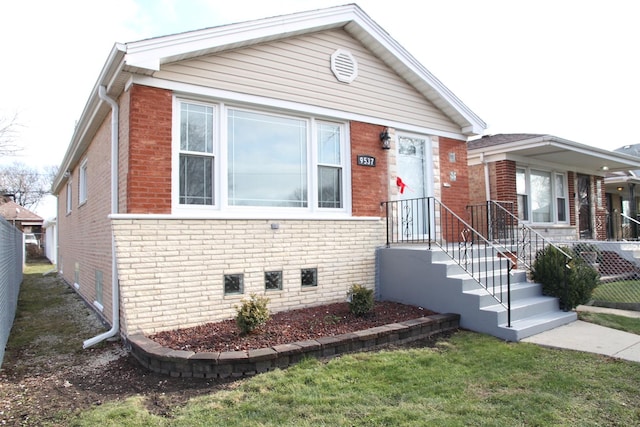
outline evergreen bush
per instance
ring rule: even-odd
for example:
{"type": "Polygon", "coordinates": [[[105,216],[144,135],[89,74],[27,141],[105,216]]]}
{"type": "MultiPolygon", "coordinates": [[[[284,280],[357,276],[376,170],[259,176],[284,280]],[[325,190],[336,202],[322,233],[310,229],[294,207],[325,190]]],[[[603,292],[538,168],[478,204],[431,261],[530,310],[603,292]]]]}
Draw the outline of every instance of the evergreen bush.
{"type": "Polygon", "coordinates": [[[265,324],[270,319],[270,314],[267,305],[270,299],[253,294],[251,294],[249,300],[244,300],[241,306],[236,308],[237,313],[236,318],[236,324],[244,335],[252,332],[257,328],[265,324]]]}
{"type": "Polygon", "coordinates": [[[358,284],[354,284],[350,289],[347,295],[348,296],[347,300],[349,304],[350,312],[357,316],[363,316],[371,311],[374,306],[374,301],[373,290],[358,284]]]}
{"type": "Polygon", "coordinates": [[[567,262],[565,255],[554,246],[547,246],[536,254],[531,276],[534,281],[542,285],[543,294],[559,298],[561,309],[571,310],[577,306],[588,302],[591,298],[593,291],[599,283],[599,275],[596,269],[591,266],[569,248],[565,247],[559,248],[573,258],[568,262],[568,269],[565,268],[567,262]]]}

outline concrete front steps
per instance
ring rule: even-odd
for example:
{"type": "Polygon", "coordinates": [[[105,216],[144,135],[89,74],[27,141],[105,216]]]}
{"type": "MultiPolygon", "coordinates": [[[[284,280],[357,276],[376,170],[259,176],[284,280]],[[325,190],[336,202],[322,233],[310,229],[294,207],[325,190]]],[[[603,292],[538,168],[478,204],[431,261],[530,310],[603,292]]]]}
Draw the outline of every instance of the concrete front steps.
{"type": "MultiPolygon", "coordinates": [[[[396,247],[380,249],[377,253],[379,292],[381,298],[421,306],[439,312],[453,312],[461,315],[460,327],[489,334],[508,341],[518,341],[527,337],[577,320],[577,314],[573,312],[564,312],[559,309],[559,299],[542,295],[541,285],[527,281],[525,270],[511,270],[511,326],[508,325],[507,312],[507,283],[506,272],[490,272],[481,276],[491,278],[490,288],[495,289],[496,294],[501,295],[503,304],[498,301],[461,267],[440,249],[434,246],[431,250],[421,247],[396,247]]],[[[491,259],[486,261],[474,265],[492,265],[491,259]]]]}

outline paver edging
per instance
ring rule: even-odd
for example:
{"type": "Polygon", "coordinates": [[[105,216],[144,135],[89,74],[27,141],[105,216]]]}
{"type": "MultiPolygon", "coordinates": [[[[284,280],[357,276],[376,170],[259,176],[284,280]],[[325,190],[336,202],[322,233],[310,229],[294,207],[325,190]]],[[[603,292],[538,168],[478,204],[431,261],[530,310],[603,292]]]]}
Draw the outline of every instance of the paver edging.
{"type": "Polygon", "coordinates": [[[173,350],[162,346],[139,332],[125,338],[131,353],[142,366],[151,371],[175,377],[223,378],[249,376],[276,369],[281,369],[295,364],[308,357],[323,358],[359,351],[376,349],[395,344],[404,344],[434,335],[459,328],[460,315],[448,313],[434,315],[386,325],[345,334],[273,346],[274,347],[243,351],[194,353],[190,351],[173,350]]]}

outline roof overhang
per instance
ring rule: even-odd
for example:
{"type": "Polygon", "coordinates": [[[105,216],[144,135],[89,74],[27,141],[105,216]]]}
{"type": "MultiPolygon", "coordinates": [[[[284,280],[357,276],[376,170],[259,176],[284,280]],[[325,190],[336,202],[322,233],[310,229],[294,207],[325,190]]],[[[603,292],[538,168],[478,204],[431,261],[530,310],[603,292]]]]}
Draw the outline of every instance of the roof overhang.
{"type": "Polygon", "coordinates": [[[546,166],[562,170],[570,170],[587,174],[604,176],[610,172],[640,169],[640,158],[594,147],[549,135],[544,135],[502,144],[476,148],[468,148],[469,165],[501,160],[513,160],[521,164],[546,166]]]}
{"type": "Polygon", "coordinates": [[[460,127],[462,134],[469,136],[481,135],[488,126],[433,75],[355,4],[341,6],[227,25],[143,40],[125,44],[116,44],[112,50],[84,109],[53,185],[54,194],[58,193],[66,180],[65,172],[74,167],[90,142],[91,138],[110,110],[98,95],[99,86],[104,86],[109,96],[117,99],[125,88],[132,74],[152,75],[164,64],[266,42],[333,29],[343,29],[366,47],[440,109],[460,127]]]}

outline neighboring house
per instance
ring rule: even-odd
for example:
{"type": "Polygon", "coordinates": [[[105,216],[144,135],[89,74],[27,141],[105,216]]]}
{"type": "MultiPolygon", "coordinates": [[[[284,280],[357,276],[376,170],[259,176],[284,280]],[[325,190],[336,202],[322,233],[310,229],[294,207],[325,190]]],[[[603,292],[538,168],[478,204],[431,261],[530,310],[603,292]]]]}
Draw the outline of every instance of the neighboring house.
{"type": "Polygon", "coordinates": [[[41,241],[42,237],[42,226],[44,221],[41,217],[6,197],[0,197],[0,215],[13,225],[26,234],[35,234],[37,238],[41,241]]]}
{"type": "Polygon", "coordinates": [[[386,243],[386,224],[381,202],[398,198],[434,196],[462,216],[468,203],[467,138],[483,134],[486,124],[355,4],[114,45],[88,100],[52,187],[59,200],[57,223],[59,230],[58,268],[63,277],[113,325],[111,331],[85,342],[86,347],[113,334],[151,333],[234,317],[237,304],[254,292],[268,296],[270,309],[278,311],[345,300],[348,288],[357,283],[373,289],[376,279],[375,251],[386,243]]]}
{"type": "Polygon", "coordinates": [[[497,134],[476,139],[468,143],[468,155],[470,190],[470,205],[483,205],[488,200],[498,201],[514,213],[520,221],[551,240],[606,239],[610,237],[607,226],[613,197],[605,186],[605,176],[618,171],[626,171],[640,168],[640,159],[630,155],[592,147],[550,135],[532,134],[497,134]]]}
{"type": "MultiPolygon", "coordinates": [[[[605,184],[607,191],[607,204],[610,213],[608,223],[608,236],[613,240],[637,240],[640,235],[640,169],[629,169],[631,170],[620,171],[608,174],[605,178],[605,184]]],[[[640,144],[634,145],[626,145],[613,151],[640,158],[640,144]]]]}
{"type": "Polygon", "coordinates": [[[57,261],[57,223],[56,218],[50,218],[52,219],[45,220],[43,224],[44,234],[44,253],[47,258],[51,263],[55,265],[57,261]]]}

